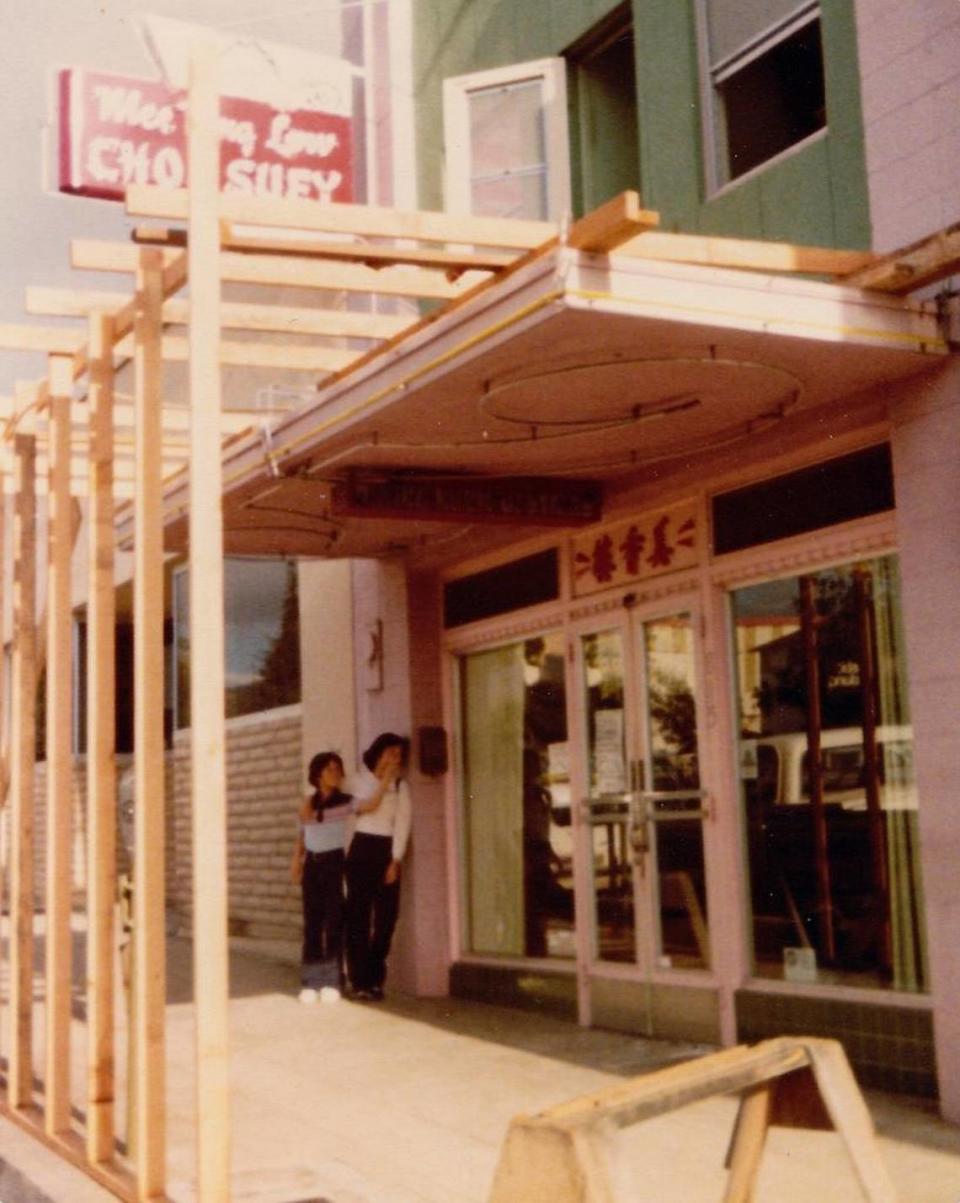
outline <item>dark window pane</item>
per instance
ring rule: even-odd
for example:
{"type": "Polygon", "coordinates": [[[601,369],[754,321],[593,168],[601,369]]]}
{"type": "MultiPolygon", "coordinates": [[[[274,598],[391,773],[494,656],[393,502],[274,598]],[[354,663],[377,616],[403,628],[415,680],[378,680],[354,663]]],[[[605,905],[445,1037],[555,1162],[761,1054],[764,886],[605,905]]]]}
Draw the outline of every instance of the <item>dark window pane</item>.
{"type": "Polygon", "coordinates": [[[557,549],[553,548],[498,567],[449,582],[444,589],[444,626],[449,628],[557,598],[559,594],[559,571],[557,549]]]}
{"type": "Polygon", "coordinates": [[[714,554],[722,554],[892,509],[894,505],[892,466],[889,445],[885,444],[714,497],[712,501],[714,554]]]}
{"type": "Polygon", "coordinates": [[[717,84],[717,90],[723,107],[727,137],[728,179],[734,179],[826,126],[823,63],[819,21],[814,21],[778,43],[717,84]]]}

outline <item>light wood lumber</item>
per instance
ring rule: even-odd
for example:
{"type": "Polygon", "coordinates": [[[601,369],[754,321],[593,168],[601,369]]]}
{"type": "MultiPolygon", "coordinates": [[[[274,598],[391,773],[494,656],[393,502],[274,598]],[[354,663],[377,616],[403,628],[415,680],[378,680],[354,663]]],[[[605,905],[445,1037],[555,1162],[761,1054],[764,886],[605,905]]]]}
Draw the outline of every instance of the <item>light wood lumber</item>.
{"type": "Polygon", "coordinates": [[[53,355],[49,363],[51,433],[48,466],[49,493],[48,524],[46,732],[47,786],[45,971],[46,1009],[44,1123],[48,1135],[54,1136],[70,1128],[70,1040],[72,969],[71,894],[72,806],[72,666],[70,440],[70,410],[73,381],[73,358],[53,355]]]}
{"type": "Polygon", "coordinates": [[[34,439],[28,434],[17,434],[14,438],[13,595],[13,631],[11,709],[11,829],[8,1045],[8,1104],[14,1109],[24,1108],[32,1104],[32,1042],[34,877],[34,778],[36,723],[37,648],[36,632],[36,520],[34,439]]]}
{"type": "Polygon", "coordinates": [[[135,321],[136,493],[134,508],[134,773],[135,777],[134,894],[135,1133],[134,1146],[139,1197],[145,1201],[163,1194],[165,1182],[165,1056],[164,1033],[165,987],[164,872],[165,824],[163,722],[163,576],[161,453],[162,392],[161,321],[163,294],[161,251],[140,249],[140,268],[137,273],[138,313],[135,321]]]}
{"type": "Polygon", "coordinates": [[[197,1189],[202,1203],[228,1203],[230,1195],[226,790],[224,697],[225,673],[223,586],[222,468],[219,427],[221,392],[218,348],[220,335],[218,77],[216,54],[211,44],[196,43],[191,57],[187,112],[189,193],[189,273],[191,281],[190,372],[191,433],[189,543],[190,676],[194,982],[196,1025],[197,1189]]]}
{"type": "Polygon", "coordinates": [[[842,1047],[837,1041],[827,1039],[801,1038],[809,1054],[816,1084],[834,1127],[844,1141],[865,1198],[871,1203],[897,1203],[897,1194],[878,1148],[873,1122],[842,1047]]]}
{"type": "Polygon", "coordinates": [[[845,277],[873,262],[875,257],[869,252],[805,246],[777,242],[673,233],[651,230],[627,241],[616,248],[615,254],[636,258],[687,263],[708,266],[745,269],[770,272],[799,273],[845,277]]]}
{"type": "MultiPolygon", "coordinates": [[[[224,281],[275,286],[308,288],[442,299],[457,297],[464,290],[446,280],[442,272],[425,269],[403,268],[376,270],[360,264],[289,260],[271,256],[244,255],[238,252],[223,252],[220,256],[220,275],[224,281]]],[[[136,245],[90,240],[74,240],[71,244],[71,265],[79,269],[128,273],[136,270],[136,245]]],[[[183,251],[160,250],[166,263],[173,264],[175,255],[183,255],[183,251]]]]}
{"type": "Polygon", "coordinates": [[[654,229],[659,223],[659,213],[642,209],[637,191],[626,191],[614,197],[574,223],[568,232],[567,243],[570,247],[593,253],[606,253],[612,251],[644,231],[654,229]]]}
{"type": "MultiPolygon", "coordinates": [[[[352,337],[376,340],[391,338],[418,320],[416,316],[367,313],[344,310],[232,302],[223,302],[221,306],[221,328],[282,333],[287,335],[352,337]]],[[[129,294],[122,293],[30,287],[26,291],[26,311],[35,316],[84,317],[98,311],[112,313],[130,302],[129,294]]],[[[186,325],[189,321],[189,301],[172,297],[164,303],[163,317],[165,324],[186,325]]]]}
{"type": "MultiPolygon", "coordinates": [[[[488,1203],[526,1203],[529,1198],[549,1198],[552,1203],[614,1203],[604,1146],[615,1129],[683,1107],[697,1100],[734,1091],[745,1092],[731,1152],[731,1172],[724,1203],[748,1203],[772,1113],[772,1092],[789,1087],[791,1073],[811,1070],[831,1122],[846,1146],[867,1203],[896,1203],[896,1196],[878,1150],[872,1122],[839,1042],[805,1037],[780,1037],[752,1047],[742,1046],[702,1057],[596,1091],[530,1116],[518,1116],[510,1123],[488,1203]]],[[[821,1126],[822,1109],[810,1110],[809,1100],[801,1112],[794,1112],[786,1122],[821,1126]]]]}
{"type": "Polygon", "coordinates": [[[0,349],[13,351],[36,352],[73,355],[80,351],[84,342],[83,334],[67,328],[33,326],[25,324],[3,323],[0,326],[0,349]]]}
{"type": "MultiPolygon", "coordinates": [[[[249,367],[278,368],[309,372],[333,372],[341,370],[358,358],[360,353],[337,348],[254,342],[224,342],[219,347],[220,362],[225,365],[249,367]]],[[[189,342],[186,338],[167,335],[161,339],[162,359],[172,362],[187,362],[189,358],[189,342]]],[[[129,358],[133,350],[132,338],[125,338],[116,345],[115,356],[119,359],[129,358]]]]}
{"type": "MultiPolygon", "coordinates": [[[[388,237],[530,250],[557,235],[559,228],[552,222],[456,215],[435,211],[404,211],[367,205],[332,203],[324,205],[298,199],[280,199],[229,192],[219,197],[218,216],[236,224],[377,237],[388,237]]],[[[187,189],[165,189],[138,185],[128,187],[126,195],[127,213],[138,216],[169,220],[185,220],[188,215],[189,198],[187,189]]]]}
{"type": "Polygon", "coordinates": [[[89,471],[87,613],[87,881],[87,1023],[86,1158],[95,1165],[111,1160],[114,1154],[115,1124],[114,970],[116,873],[115,642],[113,455],[114,378],[112,365],[113,319],[104,313],[93,313],[89,320],[90,389],[89,394],[89,471]]]}
{"type": "Polygon", "coordinates": [[[295,260],[271,256],[258,256],[226,251],[220,255],[221,278],[225,281],[280,287],[292,287],[447,300],[460,296],[464,288],[447,280],[442,272],[423,269],[401,267],[378,270],[358,264],[295,260]]]}
{"type": "Polygon", "coordinates": [[[770,1083],[763,1083],[744,1092],[740,1103],[730,1161],[730,1170],[724,1196],[723,1203],[752,1203],[753,1189],[769,1126],[771,1107],[772,1087],[770,1083]]]}
{"type": "Polygon", "coordinates": [[[960,271],[960,223],[954,223],[945,229],[891,253],[875,258],[873,264],[853,273],[846,282],[861,288],[903,295],[936,282],[960,271]]]}
{"type": "MultiPolygon", "coordinates": [[[[368,264],[372,266],[408,265],[441,268],[447,273],[457,274],[469,270],[494,271],[507,267],[515,260],[517,252],[492,250],[483,251],[449,250],[435,246],[431,247],[351,240],[325,241],[319,239],[278,237],[237,233],[230,222],[221,221],[221,245],[223,249],[247,253],[339,260],[368,264]]],[[[138,243],[165,246],[186,246],[185,230],[141,226],[134,229],[133,236],[138,243]]]]}

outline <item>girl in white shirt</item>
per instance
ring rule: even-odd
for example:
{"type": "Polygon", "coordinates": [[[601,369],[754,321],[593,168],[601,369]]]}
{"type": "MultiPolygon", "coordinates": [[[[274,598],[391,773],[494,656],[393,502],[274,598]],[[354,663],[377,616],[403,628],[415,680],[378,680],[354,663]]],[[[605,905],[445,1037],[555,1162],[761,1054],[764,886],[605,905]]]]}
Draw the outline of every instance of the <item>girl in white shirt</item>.
{"type": "Polygon", "coordinates": [[[362,812],[356,823],[346,862],[346,946],[348,970],[354,997],[363,1000],[382,1000],[388,954],[398,915],[401,865],[408,843],[411,825],[411,808],[408,788],[400,775],[406,758],[408,740],[389,731],[377,737],[363,755],[363,767],[353,781],[351,791],[362,812]],[[367,812],[365,802],[380,798],[376,810],[367,812]]]}

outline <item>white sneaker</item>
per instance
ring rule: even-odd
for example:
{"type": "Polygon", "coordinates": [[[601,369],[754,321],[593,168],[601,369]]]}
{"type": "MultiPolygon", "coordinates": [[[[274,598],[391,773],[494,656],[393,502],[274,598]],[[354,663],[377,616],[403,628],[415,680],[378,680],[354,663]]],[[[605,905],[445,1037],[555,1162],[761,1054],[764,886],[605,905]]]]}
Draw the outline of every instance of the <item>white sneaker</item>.
{"type": "Polygon", "coordinates": [[[316,1002],[318,997],[317,991],[313,988],[305,987],[299,992],[298,999],[303,1004],[312,1004],[316,1002]]]}
{"type": "Polygon", "coordinates": [[[319,999],[321,1003],[330,1004],[340,1001],[341,997],[341,993],[338,988],[329,986],[323,986],[319,993],[319,999]]]}

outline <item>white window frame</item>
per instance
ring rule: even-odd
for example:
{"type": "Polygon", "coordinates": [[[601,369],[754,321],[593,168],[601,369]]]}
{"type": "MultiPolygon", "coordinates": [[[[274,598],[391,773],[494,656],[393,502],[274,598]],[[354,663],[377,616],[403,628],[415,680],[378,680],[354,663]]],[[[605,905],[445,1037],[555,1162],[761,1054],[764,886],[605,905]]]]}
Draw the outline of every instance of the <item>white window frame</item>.
{"type": "Polygon", "coordinates": [[[547,219],[560,222],[571,210],[570,159],[567,108],[566,62],[561,56],[514,64],[505,67],[448,78],[444,81],[443,99],[445,159],[445,208],[452,213],[467,215],[471,213],[471,190],[469,96],[474,92],[537,80],[542,81],[545,121],[547,219]]]}
{"type": "MultiPolygon", "coordinates": [[[[708,19],[708,0],[695,0],[695,10],[701,102],[701,119],[706,193],[709,197],[729,187],[738,185],[810,140],[804,139],[734,179],[728,179],[720,164],[726,161],[726,148],[723,144],[722,114],[717,97],[717,86],[739,70],[812,21],[821,19],[821,0],[802,0],[793,11],[756,35],[736,51],[715,62],[711,60],[708,19]]],[[[824,134],[822,129],[810,137],[817,138],[824,134]]]]}

